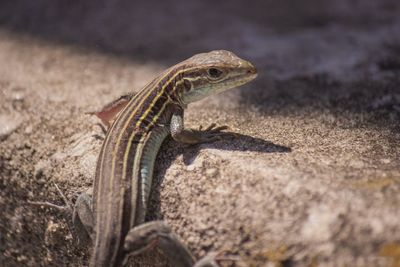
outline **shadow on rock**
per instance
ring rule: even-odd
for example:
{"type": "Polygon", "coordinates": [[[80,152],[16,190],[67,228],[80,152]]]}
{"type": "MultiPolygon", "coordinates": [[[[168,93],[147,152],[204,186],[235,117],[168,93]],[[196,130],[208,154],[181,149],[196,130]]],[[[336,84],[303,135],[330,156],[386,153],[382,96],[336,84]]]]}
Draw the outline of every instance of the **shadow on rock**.
{"type": "Polygon", "coordinates": [[[190,165],[196,158],[202,149],[214,149],[230,151],[273,153],[287,153],[292,151],[290,147],[282,146],[266,140],[242,134],[228,132],[228,137],[220,141],[198,145],[182,145],[170,139],[164,144],[156,160],[155,172],[153,180],[153,192],[151,195],[150,206],[147,218],[149,220],[158,220],[162,219],[160,208],[160,187],[165,177],[166,172],[173,162],[179,155],[183,155],[183,161],[185,165],[190,165]]]}
{"type": "Polygon", "coordinates": [[[203,144],[186,147],[182,154],[183,154],[183,160],[185,165],[191,164],[201,150],[205,148],[232,151],[242,151],[268,153],[286,153],[291,152],[291,148],[273,143],[269,141],[259,138],[253,137],[246,135],[235,133],[228,133],[229,137],[218,142],[210,143],[203,144]]]}

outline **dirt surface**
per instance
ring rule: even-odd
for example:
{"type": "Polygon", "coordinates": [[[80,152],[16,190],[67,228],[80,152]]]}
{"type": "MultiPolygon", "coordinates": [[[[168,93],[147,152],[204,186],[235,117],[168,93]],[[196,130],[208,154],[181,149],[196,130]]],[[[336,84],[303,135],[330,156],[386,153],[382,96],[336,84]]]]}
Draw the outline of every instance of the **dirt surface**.
{"type": "MultiPolygon", "coordinates": [[[[75,1],[18,0],[0,2],[0,209],[0,266],[86,266],[90,251],[74,242],[68,229],[65,217],[55,210],[30,205],[27,201],[46,201],[63,204],[54,184],[58,185],[71,202],[92,185],[95,165],[101,142],[95,135],[102,135],[96,119],[84,113],[98,108],[124,93],[137,90],[167,67],[196,53],[217,49],[230,50],[258,66],[259,77],[249,85],[191,105],[186,113],[186,124],[193,127],[215,123],[229,125],[230,131],[239,134],[233,139],[197,146],[185,147],[171,140],[166,141],[157,159],[151,209],[148,218],[166,220],[198,258],[214,250],[237,258],[235,266],[400,266],[400,36],[400,5],[397,0],[367,1],[316,1],[200,1],[189,4],[185,1],[75,1]]],[[[140,257],[136,266],[165,266],[165,260],[159,251],[151,251],[140,257]]]]}

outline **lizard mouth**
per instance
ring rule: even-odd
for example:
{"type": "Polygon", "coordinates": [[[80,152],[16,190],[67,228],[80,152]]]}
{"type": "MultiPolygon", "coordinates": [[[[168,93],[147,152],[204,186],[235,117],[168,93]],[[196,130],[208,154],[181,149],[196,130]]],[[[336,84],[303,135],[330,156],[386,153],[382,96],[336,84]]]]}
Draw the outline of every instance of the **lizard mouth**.
{"type": "Polygon", "coordinates": [[[225,86],[227,87],[227,89],[240,86],[249,82],[257,77],[257,70],[254,68],[250,69],[246,72],[246,73],[238,75],[228,80],[225,86]]]}

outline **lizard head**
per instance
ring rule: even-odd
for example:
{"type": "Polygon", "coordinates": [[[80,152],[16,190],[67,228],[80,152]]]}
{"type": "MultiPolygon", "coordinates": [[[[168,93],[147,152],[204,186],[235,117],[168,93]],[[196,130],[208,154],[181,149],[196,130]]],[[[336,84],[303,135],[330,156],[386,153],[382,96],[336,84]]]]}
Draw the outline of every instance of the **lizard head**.
{"type": "Polygon", "coordinates": [[[205,53],[197,54],[181,63],[186,68],[182,76],[183,88],[181,94],[181,99],[184,104],[188,104],[202,99],[208,96],[222,92],[228,89],[240,86],[254,79],[257,75],[257,69],[249,62],[240,58],[231,52],[223,50],[218,50],[205,53]]]}

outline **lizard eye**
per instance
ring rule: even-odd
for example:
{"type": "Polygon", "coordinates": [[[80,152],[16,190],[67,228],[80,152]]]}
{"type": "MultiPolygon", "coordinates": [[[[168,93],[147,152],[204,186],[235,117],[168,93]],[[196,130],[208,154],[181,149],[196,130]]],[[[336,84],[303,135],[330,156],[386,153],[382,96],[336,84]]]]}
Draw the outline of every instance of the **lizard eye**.
{"type": "Polygon", "coordinates": [[[209,69],[208,70],[208,74],[210,77],[215,79],[220,77],[222,75],[222,71],[216,68],[211,68],[209,69]]]}

